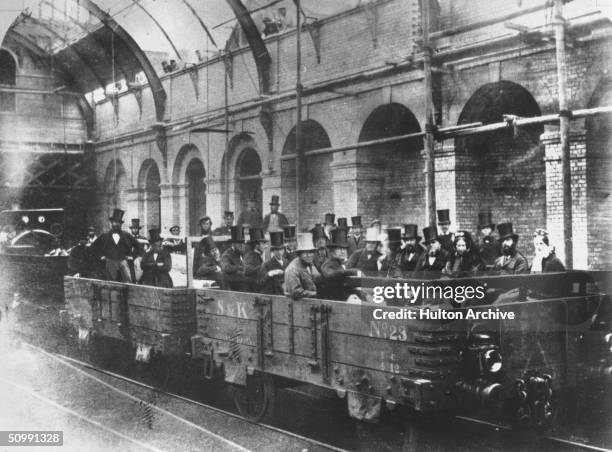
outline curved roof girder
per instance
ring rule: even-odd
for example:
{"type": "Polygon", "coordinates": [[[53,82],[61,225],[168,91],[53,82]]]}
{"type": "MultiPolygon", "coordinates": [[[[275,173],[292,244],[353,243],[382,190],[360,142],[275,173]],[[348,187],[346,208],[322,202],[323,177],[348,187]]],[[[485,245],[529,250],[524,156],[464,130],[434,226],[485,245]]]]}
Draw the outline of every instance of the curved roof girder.
{"type": "Polygon", "coordinates": [[[258,29],[253,20],[249,12],[241,0],[227,0],[227,1],[240,25],[244,32],[254,57],[258,73],[260,94],[268,94],[270,89],[270,75],[271,57],[258,29]]]}
{"type": "MultiPolygon", "coordinates": [[[[50,55],[36,43],[31,40],[14,29],[10,29],[6,34],[16,41],[15,42],[42,59],[47,59],[50,55]]],[[[76,97],[78,104],[86,124],[88,138],[92,138],[95,129],[94,118],[94,110],[86,99],[84,94],[76,97]]],[[[79,84],[72,77],[68,67],[62,61],[57,61],[66,76],[67,75],[75,84],[79,84]]]]}
{"type": "Polygon", "coordinates": [[[91,0],[80,0],[80,5],[89,11],[95,17],[107,27],[122,41],[138,62],[149,82],[153,96],[156,112],[157,120],[162,122],[165,114],[166,100],[167,96],[160,79],[145,53],[138,45],[127,31],[117,23],[113,17],[108,13],[104,11],[95,3],[91,0]]]}

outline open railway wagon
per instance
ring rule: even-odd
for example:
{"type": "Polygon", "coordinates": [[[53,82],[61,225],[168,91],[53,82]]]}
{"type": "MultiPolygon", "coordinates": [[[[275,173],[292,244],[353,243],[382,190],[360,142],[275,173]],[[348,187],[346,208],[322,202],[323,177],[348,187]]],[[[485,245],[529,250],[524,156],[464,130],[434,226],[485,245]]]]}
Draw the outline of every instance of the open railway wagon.
{"type": "Polygon", "coordinates": [[[588,272],[566,272],[557,274],[483,277],[478,279],[414,280],[371,278],[353,278],[348,285],[358,288],[364,300],[361,304],[317,299],[292,300],[286,297],[208,289],[164,289],[68,277],[64,278],[68,320],[77,331],[82,345],[86,346],[92,336],[113,338],[124,342],[134,361],[150,362],[155,356],[173,367],[190,360],[200,380],[223,379],[234,388],[236,404],[243,414],[258,420],[273,411],[275,391],[280,387],[306,383],[330,389],[347,400],[349,415],[362,420],[377,421],[382,413],[403,407],[425,414],[469,414],[520,425],[543,426],[554,416],[559,394],[584,389],[606,394],[612,376],[611,329],[611,308],[609,298],[597,290],[588,272]],[[445,296],[424,297],[414,303],[399,295],[379,304],[366,301],[376,288],[405,284],[455,289],[460,286],[483,286],[486,294],[482,299],[459,303],[445,296]],[[466,312],[514,312],[514,318],[466,318],[466,312]],[[378,318],[377,309],[388,313],[415,312],[415,319],[378,318]],[[420,311],[446,312],[447,319],[419,317],[420,311]]]}

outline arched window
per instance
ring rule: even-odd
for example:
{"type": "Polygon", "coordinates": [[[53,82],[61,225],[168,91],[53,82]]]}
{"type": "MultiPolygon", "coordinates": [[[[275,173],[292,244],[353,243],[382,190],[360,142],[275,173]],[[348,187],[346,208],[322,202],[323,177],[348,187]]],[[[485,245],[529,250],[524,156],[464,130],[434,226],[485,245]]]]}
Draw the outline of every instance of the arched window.
{"type": "MultiPolygon", "coordinates": [[[[0,50],[0,85],[5,85],[14,86],[16,83],[16,63],[12,55],[7,50],[0,50]]],[[[9,92],[2,92],[0,95],[0,111],[15,111],[15,93],[9,92]]]]}

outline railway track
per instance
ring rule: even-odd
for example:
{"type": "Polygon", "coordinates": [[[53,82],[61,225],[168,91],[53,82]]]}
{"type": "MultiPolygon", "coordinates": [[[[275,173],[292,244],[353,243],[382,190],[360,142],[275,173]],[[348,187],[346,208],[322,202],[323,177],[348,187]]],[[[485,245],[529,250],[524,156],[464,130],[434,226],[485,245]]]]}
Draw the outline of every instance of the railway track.
{"type": "MultiPolygon", "coordinates": [[[[236,414],[172,393],[162,390],[124,376],[116,374],[67,356],[51,353],[37,346],[22,342],[23,348],[43,359],[51,366],[67,377],[74,384],[86,384],[93,388],[91,392],[105,394],[104,399],[97,398],[94,411],[117,411],[120,418],[124,411],[130,411],[129,417],[138,418],[138,422],[146,434],[150,432],[152,440],[146,439],[119,426],[97,419],[95,413],[83,413],[83,408],[71,405],[83,405],[81,400],[72,400],[44,395],[42,391],[2,375],[0,380],[3,384],[92,426],[133,446],[137,450],[235,450],[239,451],[256,450],[339,451],[344,450],[270,425],[254,423],[236,414]],[[170,438],[183,438],[183,442],[174,449],[164,435],[170,438]]],[[[34,387],[40,386],[42,382],[32,381],[34,387]]]]}

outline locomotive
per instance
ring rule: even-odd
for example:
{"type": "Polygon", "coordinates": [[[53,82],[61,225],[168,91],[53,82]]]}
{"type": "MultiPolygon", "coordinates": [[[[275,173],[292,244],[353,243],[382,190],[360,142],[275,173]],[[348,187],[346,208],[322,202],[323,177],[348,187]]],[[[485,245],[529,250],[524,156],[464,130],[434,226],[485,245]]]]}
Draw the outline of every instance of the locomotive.
{"type": "Polygon", "coordinates": [[[609,273],[572,272],[445,279],[394,279],[371,277],[350,277],[347,285],[361,295],[345,302],[319,299],[292,299],[284,296],[228,291],[211,288],[163,288],[71,277],[64,277],[65,309],[60,313],[64,323],[72,329],[82,350],[92,346],[94,341],[116,340],[132,361],[160,370],[196,369],[191,373],[202,382],[220,380],[229,384],[240,413],[256,421],[273,414],[276,389],[305,383],[328,389],[346,400],[348,413],[356,419],[374,422],[399,408],[429,415],[464,414],[519,426],[543,427],[553,419],[560,395],[585,390],[607,391],[612,378],[612,307],[609,297],[598,288],[609,283],[609,273]],[[392,296],[377,304],[371,294],[399,284],[436,289],[422,292],[436,295],[414,299],[392,296]],[[484,288],[484,297],[467,300],[441,296],[447,289],[456,294],[459,287],[484,288]]]}

